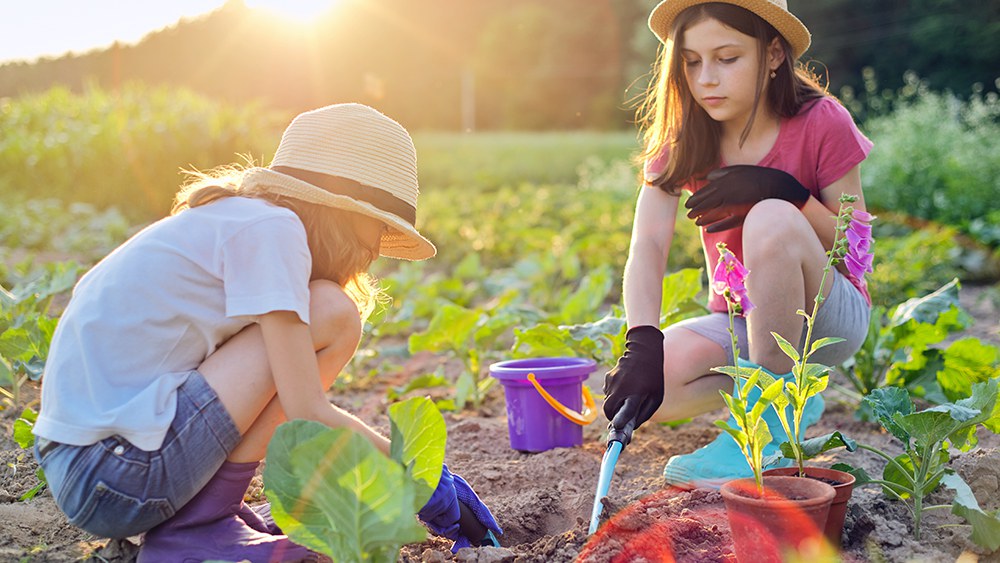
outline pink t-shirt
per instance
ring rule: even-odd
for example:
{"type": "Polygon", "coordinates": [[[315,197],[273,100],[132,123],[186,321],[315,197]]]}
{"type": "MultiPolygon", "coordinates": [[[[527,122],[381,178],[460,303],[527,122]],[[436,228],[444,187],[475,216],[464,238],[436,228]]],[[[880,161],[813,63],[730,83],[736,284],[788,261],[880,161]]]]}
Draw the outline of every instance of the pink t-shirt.
{"type": "MultiPolygon", "coordinates": [[[[818,198],[821,190],[838,180],[867,157],[873,145],[858,129],[848,111],[833,98],[824,97],[806,103],[795,117],[781,119],[777,140],[769,152],[757,165],[782,170],[792,175],[818,198]]],[[[742,262],[742,226],[717,233],[709,233],[701,228],[701,237],[705,254],[707,271],[712,272],[718,259],[716,244],[722,241],[742,262]]],[[[646,164],[645,178],[652,181],[665,166],[668,156],[662,154],[646,164]]],[[[727,307],[723,297],[713,292],[709,299],[709,310],[726,313],[727,307]]],[[[847,277],[871,305],[871,300],[864,281],[847,277]]],[[[691,180],[681,188],[693,193],[705,185],[705,181],[691,180]]],[[[719,167],[727,165],[723,161],[719,167]]]]}

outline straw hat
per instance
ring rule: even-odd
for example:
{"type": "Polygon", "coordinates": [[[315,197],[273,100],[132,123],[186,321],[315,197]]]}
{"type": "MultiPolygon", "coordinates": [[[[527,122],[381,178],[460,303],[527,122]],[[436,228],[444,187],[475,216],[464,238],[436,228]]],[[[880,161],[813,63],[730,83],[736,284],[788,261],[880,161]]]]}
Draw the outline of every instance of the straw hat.
{"type": "MultiPolygon", "coordinates": [[[[801,21],[788,11],[786,0],[710,0],[710,1],[726,3],[741,7],[755,14],[773,26],[790,44],[793,52],[793,58],[797,59],[807,50],[811,42],[810,32],[801,21]]],[[[705,0],[663,0],[651,12],[648,22],[649,27],[662,42],[666,43],[675,18],[682,10],[696,5],[709,3],[705,0]]]]}
{"type": "Polygon", "coordinates": [[[298,115],[285,130],[272,163],[268,168],[253,168],[246,173],[239,191],[248,195],[264,192],[288,196],[304,201],[358,213],[381,221],[389,227],[381,240],[380,255],[409,260],[422,260],[435,255],[436,247],[415,229],[418,188],[415,147],[408,133],[400,124],[372,108],[361,104],[348,103],[327,106],[298,115]]]}

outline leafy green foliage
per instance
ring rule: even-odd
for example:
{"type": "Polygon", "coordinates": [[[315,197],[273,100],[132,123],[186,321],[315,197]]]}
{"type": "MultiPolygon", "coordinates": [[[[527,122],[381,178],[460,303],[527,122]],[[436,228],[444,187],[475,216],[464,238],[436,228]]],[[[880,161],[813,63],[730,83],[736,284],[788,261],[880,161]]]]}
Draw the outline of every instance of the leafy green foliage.
{"type": "Polygon", "coordinates": [[[945,340],[968,326],[969,317],[959,304],[960,283],[955,279],[935,291],[922,297],[908,300],[893,308],[887,316],[880,307],[873,310],[868,335],[859,352],[841,368],[855,388],[863,395],[882,386],[898,386],[906,389],[912,394],[940,404],[957,400],[970,394],[972,385],[994,376],[1000,361],[1000,349],[973,338],[957,339],[946,345],[945,340]]]}
{"type": "Polygon", "coordinates": [[[902,217],[880,212],[879,219],[874,226],[876,245],[874,272],[869,275],[869,286],[873,304],[887,309],[908,298],[918,297],[934,291],[950,281],[963,271],[960,259],[961,249],[956,242],[957,228],[928,224],[917,230],[890,222],[902,217]]]}
{"type": "Polygon", "coordinates": [[[56,295],[68,291],[75,283],[81,268],[74,262],[51,263],[36,277],[22,282],[9,291],[0,286],[0,385],[9,387],[9,391],[0,386],[0,394],[17,406],[20,402],[20,388],[28,379],[36,381],[41,378],[51,339],[59,319],[50,315],[49,310],[52,300],[56,295]]]}
{"type": "MultiPolygon", "coordinates": [[[[15,441],[23,450],[30,451],[33,447],[35,440],[32,430],[38,416],[37,412],[30,407],[26,407],[15,421],[13,427],[13,437],[15,441]]],[[[18,500],[23,502],[31,499],[44,490],[47,485],[47,480],[41,467],[37,467],[35,473],[38,482],[30,489],[21,495],[18,500]]],[[[16,462],[8,462],[12,467],[23,459],[25,452],[17,456],[16,462]]]]}
{"type": "Polygon", "coordinates": [[[867,120],[865,124],[877,148],[862,168],[867,203],[874,209],[894,211],[955,226],[970,233],[972,220],[1000,210],[1000,102],[995,95],[974,94],[967,100],[961,100],[952,94],[936,94],[916,83],[913,98],[898,101],[892,113],[867,120]]]}
{"type": "MultiPolygon", "coordinates": [[[[564,322],[575,317],[559,316],[550,317],[544,321],[524,329],[514,329],[515,340],[512,352],[518,357],[563,356],[591,357],[601,365],[612,365],[624,351],[624,336],[627,329],[624,317],[616,310],[611,313],[596,321],[574,324],[564,322]]],[[[666,275],[663,282],[663,297],[661,311],[661,326],[666,326],[705,311],[705,307],[696,301],[702,289],[702,274],[700,269],[686,269],[666,275]]],[[[590,313],[590,318],[597,316],[595,310],[590,313]]]]}
{"type": "MultiPolygon", "coordinates": [[[[972,385],[969,397],[916,412],[907,390],[897,387],[875,389],[865,398],[880,425],[903,444],[904,453],[895,457],[870,445],[856,444],[857,448],[873,452],[887,461],[881,479],[874,479],[865,472],[840,464],[834,467],[851,472],[858,480],[857,485],[872,483],[881,485],[887,495],[907,503],[914,520],[914,537],[920,540],[922,513],[931,508],[924,506],[924,499],[942,483],[958,492],[952,504],[953,513],[964,517],[973,526],[972,539],[980,545],[996,549],[996,530],[1000,528],[1000,512],[987,513],[979,508],[967,485],[949,466],[949,446],[966,452],[977,445],[976,429],[980,424],[996,432],[1000,423],[1000,404],[998,400],[998,379],[994,378],[972,385]]],[[[850,449],[855,443],[838,435],[827,435],[810,443],[809,453],[813,454],[843,445],[850,449]]]]}
{"type": "Polygon", "coordinates": [[[179,166],[205,168],[233,162],[237,153],[261,155],[274,146],[286,119],[255,105],[235,106],[212,101],[185,90],[129,84],[110,92],[92,84],[82,95],[58,87],[41,94],[27,95],[0,103],[0,130],[15,132],[0,139],[0,193],[34,196],[42,185],[46,195],[67,202],[86,202],[102,208],[116,206],[133,214],[133,219],[148,220],[165,214],[181,181],[179,166]]]}
{"type": "Polygon", "coordinates": [[[337,561],[396,561],[401,544],[426,540],[426,531],[413,516],[431,495],[440,477],[444,456],[446,434],[444,420],[428,399],[413,398],[389,407],[392,426],[391,458],[382,454],[363,436],[346,428],[332,429],[314,421],[296,420],[280,425],[269,445],[264,480],[275,521],[295,542],[327,555],[337,561]]]}
{"type": "MultiPolygon", "coordinates": [[[[739,392],[734,396],[720,390],[733,418],[736,422],[736,426],[732,426],[726,421],[716,421],[716,425],[732,437],[736,442],[753,472],[758,491],[763,492],[762,474],[763,468],[766,464],[763,454],[764,447],[771,442],[772,435],[767,422],[763,417],[764,411],[783,398],[784,380],[769,378],[760,367],[753,371],[732,366],[715,369],[725,373],[727,368],[735,369],[737,373],[733,377],[739,384],[739,392]],[[753,407],[748,411],[746,398],[762,377],[766,378],[765,382],[760,383],[761,393],[753,407]]],[[[779,404],[778,409],[784,410],[779,404]]]]}

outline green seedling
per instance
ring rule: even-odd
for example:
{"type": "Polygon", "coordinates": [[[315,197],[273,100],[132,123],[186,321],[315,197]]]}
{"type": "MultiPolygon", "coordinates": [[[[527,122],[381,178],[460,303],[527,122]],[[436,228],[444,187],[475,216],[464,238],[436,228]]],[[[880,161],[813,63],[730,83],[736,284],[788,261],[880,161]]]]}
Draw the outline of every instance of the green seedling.
{"type": "Polygon", "coordinates": [[[41,378],[48,352],[50,342],[58,321],[49,312],[53,297],[73,287],[81,267],[73,262],[48,264],[45,272],[28,281],[17,284],[11,291],[0,286],[0,386],[0,394],[16,408],[21,404],[21,388],[29,380],[36,381],[41,378]]]}
{"type": "MultiPolygon", "coordinates": [[[[23,450],[30,451],[34,445],[35,439],[32,431],[38,415],[32,408],[26,407],[15,421],[13,428],[13,437],[15,441],[23,450]]],[[[44,490],[47,485],[47,481],[43,470],[39,467],[35,472],[38,482],[30,489],[19,497],[20,502],[32,499],[39,493],[44,490]]],[[[17,462],[22,461],[24,453],[17,457],[17,462]]],[[[16,472],[16,464],[11,466],[16,472]]]]}
{"type": "Polygon", "coordinates": [[[714,423],[735,440],[753,472],[758,492],[763,493],[762,470],[772,459],[763,457],[763,449],[771,442],[772,436],[767,423],[763,416],[764,412],[782,398],[783,380],[771,378],[760,369],[752,370],[730,366],[714,368],[715,371],[729,375],[741,383],[736,387],[738,391],[734,397],[724,391],[720,391],[733,417],[737,423],[737,427],[730,426],[726,421],[719,420],[714,423]],[[747,411],[747,396],[759,384],[762,388],[761,395],[751,409],[747,411]],[[762,377],[771,383],[761,382],[762,377]]]}
{"type": "Polygon", "coordinates": [[[858,200],[857,196],[845,194],[841,196],[834,241],[829,251],[818,290],[814,298],[811,314],[799,309],[797,313],[805,318],[806,332],[801,353],[789,342],[775,331],[771,333],[781,350],[793,363],[791,372],[793,377],[784,384],[784,400],[775,400],[775,409],[779,420],[786,434],[790,439],[788,443],[801,477],[805,474],[805,458],[801,451],[804,432],[802,421],[807,401],[827,388],[830,368],[826,365],[809,362],[809,357],[823,347],[844,341],[840,337],[826,337],[813,341],[813,331],[816,318],[824,299],[822,292],[831,269],[849,254],[850,250],[846,233],[854,220],[854,209],[850,204],[858,200]]]}
{"type": "MultiPolygon", "coordinates": [[[[981,509],[967,484],[948,464],[950,460],[949,448],[954,447],[961,451],[968,451],[977,445],[976,429],[981,425],[994,432],[1000,431],[1000,406],[998,402],[998,379],[991,379],[972,386],[971,395],[964,399],[915,412],[911,398],[904,388],[892,387],[876,389],[864,399],[881,426],[902,443],[904,453],[894,456],[877,448],[850,440],[837,432],[805,441],[802,445],[804,456],[811,457],[834,448],[844,447],[851,451],[859,449],[874,453],[886,462],[881,479],[872,478],[862,469],[845,464],[836,464],[832,468],[849,472],[857,478],[856,485],[879,484],[887,496],[905,503],[913,518],[915,539],[920,540],[922,517],[927,511],[950,508],[952,513],[964,518],[972,527],[971,538],[977,544],[992,550],[1000,549],[1000,511],[988,511],[981,509]],[[952,489],[956,494],[951,504],[927,506],[925,500],[940,484],[952,489]]],[[[781,446],[786,455],[791,453],[787,443],[781,446]]]]}
{"type": "Polygon", "coordinates": [[[465,367],[455,383],[455,405],[461,409],[471,398],[474,408],[478,409],[485,394],[495,383],[495,379],[481,376],[484,364],[488,361],[491,350],[495,349],[495,344],[512,327],[522,322],[517,310],[504,308],[515,297],[512,292],[500,300],[496,307],[478,307],[470,309],[451,303],[441,304],[425,332],[412,334],[409,338],[409,349],[411,353],[422,351],[444,352],[460,360],[465,367]]]}
{"type": "Polygon", "coordinates": [[[301,420],[290,421],[279,426],[268,448],[264,484],[275,521],[293,541],[338,561],[396,562],[402,544],[426,541],[428,531],[414,518],[417,511],[429,500],[441,476],[447,435],[444,419],[428,398],[414,398],[392,405],[389,410],[391,425],[391,456],[387,457],[359,433],[345,428],[332,429],[318,422],[301,420]]]}
{"type": "Polygon", "coordinates": [[[945,347],[942,343],[952,335],[968,327],[969,317],[959,304],[960,282],[956,279],[928,295],[908,300],[898,305],[887,315],[879,308],[873,310],[868,335],[862,347],[852,360],[841,367],[860,397],[881,386],[898,386],[906,388],[912,395],[937,403],[945,403],[968,396],[973,384],[987,379],[995,374],[1000,358],[1000,349],[973,338],[956,339],[945,347]]]}
{"type": "MultiPolygon", "coordinates": [[[[625,335],[627,328],[625,320],[618,310],[597,321],[577,324],[563,323],[551,318],[526,329],[514,329],[515,341],[512,351],[515,357],[554,357],[567,356],[592,358],[600,365],[613,365],[624,351],[625,335]]],[[[702,269],[691,268],[672,273],[664,278],[661,312],[661,326],[667,326],[690,316],[705,313],[705,307],[696,301],[702,289],[702,269]]]]}

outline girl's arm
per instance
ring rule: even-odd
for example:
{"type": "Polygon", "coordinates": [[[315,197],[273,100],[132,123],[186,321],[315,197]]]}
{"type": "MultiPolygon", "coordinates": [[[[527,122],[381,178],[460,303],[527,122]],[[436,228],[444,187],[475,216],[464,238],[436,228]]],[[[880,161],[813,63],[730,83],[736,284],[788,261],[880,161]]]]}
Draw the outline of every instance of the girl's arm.
{"type": "Polygon", "coordinates": [[[679,199],[654,186],[644,185],[640,190],[637,202],[628,257],[625,268],[623,286],[623,295],[628,327],[644,325],[659,326],[659,318],[662,299],[662,285],[674,232],[679,199]]]}
{"type": "Polygon", "coordinates": [[[860,165],[857,165],[836,181],[820,191],[820,199],[810,198],[801,210],[812,226],[826,250],[830,250],[834,241],[837,218],[840,206],[839,198],[843,194],[849,194],[858,196],[858,200],[852,204],[855,209],[865,211],[866,209],[862,191],[860,173],[860,165]]]}
{"type": "Polygon", "coordinates": [[[293,311],[274,311],[261,316],[258,322],[261,328],[267,354],[280,403],[287,418],[313,420],[323,423],[332,428],[347,427],[358,431],[387,456],[390,452],[390,442],[356,417],[329,402],[321,382],[319,368],[309,328],[293,311]]]}

